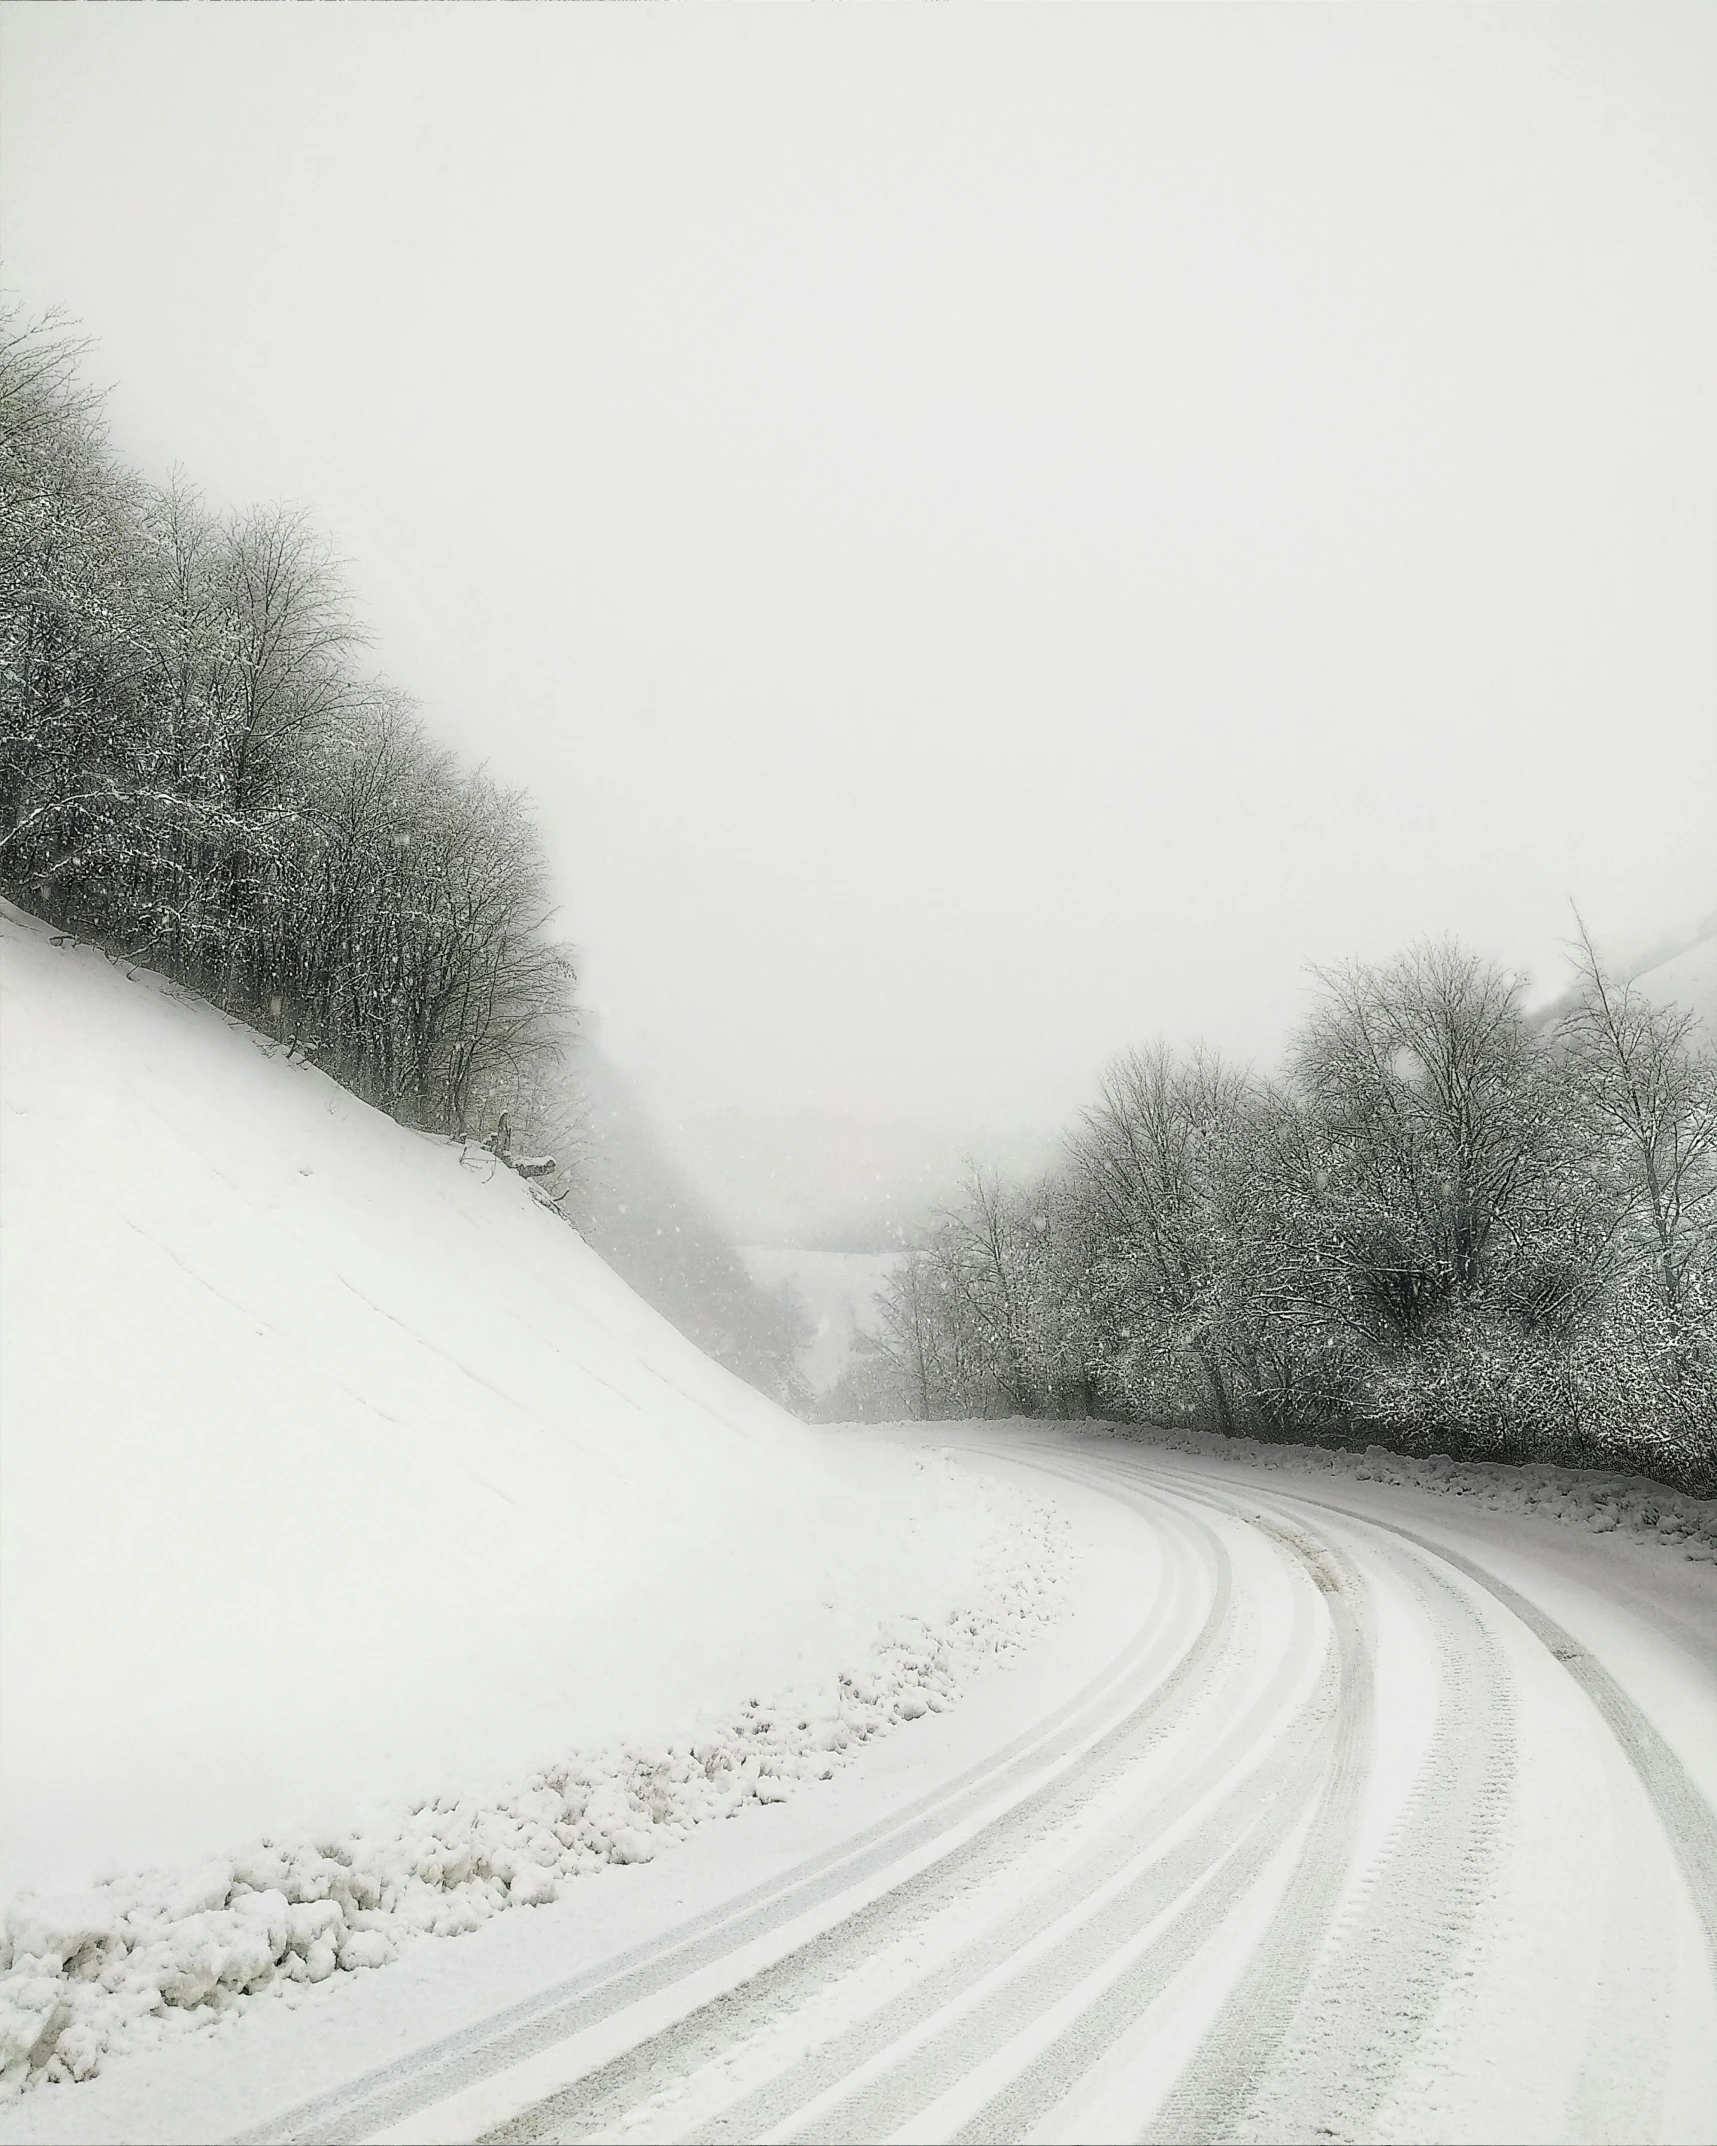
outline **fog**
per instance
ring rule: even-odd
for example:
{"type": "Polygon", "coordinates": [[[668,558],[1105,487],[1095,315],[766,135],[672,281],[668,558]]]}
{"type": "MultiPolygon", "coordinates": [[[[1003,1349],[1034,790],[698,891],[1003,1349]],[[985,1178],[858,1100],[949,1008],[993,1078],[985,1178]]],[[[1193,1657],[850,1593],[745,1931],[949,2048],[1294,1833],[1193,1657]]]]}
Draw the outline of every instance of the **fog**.
{"type": "Polygon", "coordinates": [[[1575,900],[1609,945],[1636,950],[1694,927],[1717,899],[1717,18],[1710,9],[58,10],[0,12],[0,253],[6,285],[86,323],[122,451],[155,475],[177,462],[217,500],[304,499],[345,554],[379,667],[422,699],[436,733],[534,794],[601,1034],[737,1228],[778,1234],[854,1198],[855,1174],[923,1182],[965,1145],[1023,1154],[1077,1110],[1110,1052],[1159,1034],[1271,1064],[1306,990],[1308,967],[1453,931],[1553,989],[1575,900]],[[791,1196],[741,1216],[746,1176],[773,1170],[791,1196]]]}

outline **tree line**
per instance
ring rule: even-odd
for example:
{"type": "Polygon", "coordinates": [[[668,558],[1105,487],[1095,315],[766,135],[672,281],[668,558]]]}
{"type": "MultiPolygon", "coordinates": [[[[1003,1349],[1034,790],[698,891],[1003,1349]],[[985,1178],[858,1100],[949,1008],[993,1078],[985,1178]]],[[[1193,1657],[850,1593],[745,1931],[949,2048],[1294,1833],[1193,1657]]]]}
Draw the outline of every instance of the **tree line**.
{"type": "Polygon", "coordinates": [[[543,850],[522,798],[433,744],[408,698],[370,675],[336,559],[303,511],[274,505],[217,516],[182,479],[153,487],[123,465],[110,447],[100,395],[84,381],[84,346],[56,315],[32,320],[11,303],[0,309],[0,889],[40,916],[160,970],[299,1050],[358,1094],[407,1123],[438,1132],[491,1137],[507,1112],[523,1115],[538,1078],[565,1041],[573,976],[569,954],[544,932],[551,908],[543,850]]]}
{"type": "Polygon", "coordinates": [[[1137,1049],[1111,1065],[1052,1173],[1033,1185],[972,1171],[962,1198],[919,1230],[892,1272],[879,1344],[855,1364],[825,1413],[1092,1416],[1193,1426],[1277,1441],[1384,1445],[1414,1453],[1631,1468],[1703,1495],[1717,1494],[1717,1062],[1692,1018],[1608,976],[1582,929],[1578,989],[1553,1019],[1528,1019],[1515,981],[1457,945],[1424,946],[1391,964],[1327,972],[1277,1080],[1243,1073],[1206,1050],[1137,1049]]]}

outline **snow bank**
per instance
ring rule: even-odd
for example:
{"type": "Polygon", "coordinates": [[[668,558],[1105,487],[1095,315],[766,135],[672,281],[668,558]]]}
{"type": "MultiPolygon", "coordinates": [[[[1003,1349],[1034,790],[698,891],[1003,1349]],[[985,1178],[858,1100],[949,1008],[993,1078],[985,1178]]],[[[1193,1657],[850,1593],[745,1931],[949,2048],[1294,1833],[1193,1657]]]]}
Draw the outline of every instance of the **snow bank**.
{"type": "Polygon", "coordinates": [[[105,2059],[220,2023],[265,1997],[297,2001],[311,1985],[392,1961],[403,1943],[472,1932],[499,1911],[555,1901],[570,1881],[608,1865],[645,1862],[701,1824],[753,1805],[783,1802],[803,1783],[826,1779],[864,1743],[951,1703],[970,1676],[1018,1652],[1054,1614],[1060,1597],[1066,1523],[1013,1488],[980,1478],[974,1484],[936,1462],[943,1494],[963,1504],[975,1493],[991,1524],[967,1603],[938,1625],[908,1615],[885,1622],[865,1660],[819,1681],[702,1722],[679,1741],[569,1753],[488,1802],[456,1796],[370,1814],[358,1828],[263,1842],[189,1872],[136,1874],[81,1893],[22,1894],[10,1904],[0,1938],[0,2095],[95,2076],[105,2059]]]}
{"type": "Polygon", "coordinates": [[[623,1851],[629,1826],[582,1775],[595,1765],[631,1810],[646,1754],[679,1752],[646,1801],[654,1838],[790,1778],[801,1731],[758,1730],[748,1700],[849,1688],[898,1713],[911,1681],[875,1643],[885,1620],[916,1617],[940,1676],[958,1677],[957,1631],[972,1620],[994,1635],[1039,1594],[1041,1552],[1014,1503],[884,1446],[799,1424],[686,1344],[490,1156],[401,1129],[237,1023],[0,905],[0,1468],[0,1815],[5,1893],[21,1885],[0,2034],[75,2069],[130,2016],[193,2016],[260,1980],[380,1960],[434,1891],[448,1927],[623,1851]],[[756,1764],[691,1768],[690,1726],[725,1722],[756,1764]],[[246,1839],[274,1841],[280,1860],[246,1867],[209,1853],[246,1839]],[[72,1983],[115,2000],[82,2044],[72,1983]],[[417,1848],[426,1812],[467,1812],[442,1849],[417,1848]]]}
{"type": "Polygon", "coordinates": [[[1239,1460],[1266,1469],[1313,1475],[1339,1475],[1396,1486],[1409,1486],[1476,1501],[1488,1510],[1531,1513],[1597,1532],[1618,1532],[1633,1539],[1655,1542],[1694,1560],[1717,1561],[1717,1500],[1700,1500],[1639,1477],[1539,1464],[1456,1462],[1442,1455],[1417,1460],[1374,1445],[1360,1453],[1153,1427],[1105,1426],[1113,1436],[1222,1460],[1239,1460]]]}

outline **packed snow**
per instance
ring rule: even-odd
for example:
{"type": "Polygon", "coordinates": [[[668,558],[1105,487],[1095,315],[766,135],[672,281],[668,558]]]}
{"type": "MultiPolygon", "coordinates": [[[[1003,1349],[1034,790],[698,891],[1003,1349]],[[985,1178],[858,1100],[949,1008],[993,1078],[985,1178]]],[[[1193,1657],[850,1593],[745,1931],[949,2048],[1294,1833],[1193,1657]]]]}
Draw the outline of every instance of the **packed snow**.
{"type": "Polygon", "coordinates": [[[410,1934],[469,1930],[504,1906],[548,1900],[585,1869],[646,1858],[704,1820],[785,1795],[884,1729],[946,1705],[975,1669],[1017,1648],[1053,1613],[1065,1547],[1050,1512],[1021,1491],[869,1440],[801,1425],[702,1356],[645,1306],[492,1155],[397,1126],[238,1022],[0,908],[0,1015],[4,1044],[3,1634],[5,1931],[0,2019],[9,2080],[88,2076],[104,2055],[212,2019],[260,1994],[383,1963],[410,1934]]]}

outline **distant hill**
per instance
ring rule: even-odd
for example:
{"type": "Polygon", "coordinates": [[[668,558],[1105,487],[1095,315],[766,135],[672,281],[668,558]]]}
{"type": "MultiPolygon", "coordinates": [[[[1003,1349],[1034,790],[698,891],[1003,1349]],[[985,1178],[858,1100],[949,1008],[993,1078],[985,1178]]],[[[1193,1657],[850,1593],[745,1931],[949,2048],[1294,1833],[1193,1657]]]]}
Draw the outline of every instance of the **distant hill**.
{"type": "Polygon", "coordinates": [[[807,1315],[806,1335],[799,1352],[799,1363],[814,1394],[825,1394],[845,1370],[861,1337],[878,1334],[878,1300],[899,1255],[895,1252],[853,1252],[769,1246],[742,1246],[743,1260],[759,1287],[774,1293],[789,1287],[807,1315]]]}
{"type": "MultiPolygon", "coordinates": [[[[1624,978],[1660,1005],[1674,1004],[1697,1017],[1705,1044],[1717,1044],[1717,913],[1694,928],[1631,948],[1598,942],[1606,976],[1624,978]]],[[[1549,1027],[1574,1003],[1578,988],[1571,978],[1528,998],[1528,1017],[1536,1026],[1549,1027]]]]}
{"type": "Polygon", "coordinates": [[[707,1354],[775,1400],[802,1413],[809,1398],[798,1355],[810,1331],[802,1314],[778,1286],[761,1286],[665,1148],[629,1077],[604,1053],[595,1037],[588,1036],[577,1046],[573,1074],[577,1103],[555,1144],[562,1147],[570,1184],[561,1208],[588,1242],[641,1297],[707,1354]]]}
{"type": "Polygon", "coordinates": [[[1658,1004],[1675,1004],[1699,1017],[1705,1042],[1717,1044],[1717,919],[1709,919],[1699,936],[1677,951],[1633,972],[1631,981],[1658,1004]]]}

